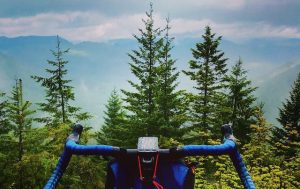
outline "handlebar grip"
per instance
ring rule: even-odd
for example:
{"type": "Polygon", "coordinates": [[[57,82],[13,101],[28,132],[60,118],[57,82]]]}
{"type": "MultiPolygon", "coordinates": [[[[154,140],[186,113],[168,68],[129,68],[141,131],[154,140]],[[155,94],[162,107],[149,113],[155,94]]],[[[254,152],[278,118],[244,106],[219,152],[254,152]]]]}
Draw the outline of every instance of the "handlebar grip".
{"type": "Polygon", "coordinates": [[[75,133],[79,135],[81,135],[81,134],[83,130],[83,126],[82,125],[77,123],[78,124],[74,124],[73,129],[73,133],[75,133]]]}
{"type": "Polygon", "coordinates": [[[83,130],[83,126],[80,124],[74,124],[73,126],[73,130],[71,134],[69,135],[68,140],[72,140],[76,142],[77,143],[79,142],[80,136],[83,130]]]}
{"type": "Polygon", "coordinates": [[[223,136],[230,135],[234,134],[233,133],[233,131],[230,124],[225,124],[221,126],[221,132],[223,136]]]}

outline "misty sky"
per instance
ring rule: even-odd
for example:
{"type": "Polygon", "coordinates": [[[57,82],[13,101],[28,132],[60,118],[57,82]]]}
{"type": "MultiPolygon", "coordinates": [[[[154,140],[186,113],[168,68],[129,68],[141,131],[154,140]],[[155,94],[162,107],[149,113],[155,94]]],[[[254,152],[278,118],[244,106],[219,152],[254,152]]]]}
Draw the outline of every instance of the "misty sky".
{"type": "MultiPolygon", "coordinates": [[[[0,9],[0,36],[6,36],[11,37],[33,35],[59,35],[74,42],[83,41],[103,41],[111,39],[129,38],[136,32],[138,27],[142,25],[141,18],[145,16],[145,12],[149,7],[149,1],[143,0],[47,0],[40,1],[33,0],[0,0],[1,4],[0,9]]],[[[300,38],[300,0],[183,0],[153,0],[155,15],[155,21],[158,26],[163,26],[168,15],[171,19],[172,34],[177,37],[186,37],[197,36],[201,34],[204,26],[208,25],[212,26],[214,31],[228,39],[237,41],[244,39],[264,37],[300,38]]]]}

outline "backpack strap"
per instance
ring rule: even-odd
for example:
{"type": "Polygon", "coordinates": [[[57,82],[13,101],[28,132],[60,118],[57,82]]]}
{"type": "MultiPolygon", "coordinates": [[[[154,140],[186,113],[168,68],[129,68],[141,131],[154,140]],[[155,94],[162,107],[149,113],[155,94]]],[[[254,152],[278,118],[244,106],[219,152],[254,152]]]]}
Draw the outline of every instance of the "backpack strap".
{"type": "MultiPolygon", "coordinates": [[[[152,178],[152,184],[158,189],[164,189],[164,187],[158,183],[155,179],[156,179],[156,174],[158,165],[159,157],[159,153],[157,153],[156,156],[155,164],[152,178]]],[[[144,181],[144,178],[142,173],[142,169],[141,164],[140,157],[138,154],[137,158],[138,162],[139,176],[140,180],[143,181],[144,181]]]]}

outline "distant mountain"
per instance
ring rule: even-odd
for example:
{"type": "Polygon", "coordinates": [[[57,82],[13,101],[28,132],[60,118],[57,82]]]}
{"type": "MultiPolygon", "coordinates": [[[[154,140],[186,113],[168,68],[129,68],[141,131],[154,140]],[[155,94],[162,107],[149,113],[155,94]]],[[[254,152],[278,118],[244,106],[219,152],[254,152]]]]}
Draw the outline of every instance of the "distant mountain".
{"type": "MultiPolygon", "coordinates": [[[[75,88],[76,96],[76,104],[84,108],[84,110],[92,113],[94,117],[90,123],[96,128],[99,128],[103,120],[103,111],[110,92],[115,88],[120,89],[128,86],[127,81],[131,77],[129,68],[127,54],[134,45],[133,40],[124,40],[110,41],[102,43],[85,42],[77,44],[71,43],[63,39],[61,43],[63,49],[71,49],[65,59],[69,61],[68,67],[69,73],[69,79],[73,80],[72,84],[75,88]]],[[[55,50],[56,44],[56,36],[50,36],[44,37],[38,36],[12,38],[0,37],[0,90],[9,93],[14,83],[14,78],[22,78],[24,82],[24,93],[27,98],[34,102],[40,102],[43,98],[44,93],[40,86],[29,77],[32,75],[45,75],[44,69],[48,67],[47,60],[53,59],[50,49],[55,50]]]]}
{"type": "MultiPolygon", "coordinates": [[[[68,66],[69,76],[75,89],[76,95],[76,104],[84,108],[84,110],[92,113],[94,117],[90,123],[96,129],[100,127],[103,121],[103,111],[109,95],[114,88],[119,89],[129,89],[130,87],[127,80],[134,80],[128,65],[129,59],[127,55],[133,49],[138,48],[136,41],[132,39],[128,39],[112,40],[104,42],[91,42],[73,43],[66,40],[62,39],[62,48],[66,49],[70,47],[70,52],[65,58],[70,62],[68,66]]],[[[265,102],[265,110],[268,119],[274,123],[277,115],[277,108],[288,95],[289,88],[300,69],[298,62],[300,59],[300,39],[257,39],[240,42],[234,42],[224,39],[221,44],[221,48],[229,59],[228,63],[231,66],[241,57],[244,63],[245,67],[249,72],[249,76],[253,81],[254,85],[259,86],[257,94],[261,100],[265,102]]],[[[47,66],[47,60],[54,59],[49,49],[55,49],[56,45],[56,36],[27,36],[14,38],[0,37],[0,89],[9,93],[14,82],[14,78],[21,77],[24,81],[24,91],[27,98],[34,102],[40,102],[43,98],[44,93],[40,86],[29,77],[32,75],[46,75],[44,70],[47,66]]],[[[179,38],[174,41],[174,45],[173,54],[177,61],[178,70],[188,69],[188,62],[192,57],[190,49],[195,47],[195,43],[200,40],[196,38],[179,38]]],[[[181,73],[180,82],[180,88],[191,90],[193,83],[185,76],[181,73]]]]}
{"type": "Polygon", "coordinates": [[[277,68],[273,70],[273,72],[269,74],[264,76],[258,84],[257,96],[259,96],[259,100],[265,103],[264,111],[266,116],[270,122],[276,125],[280,124],[276,120],[279,114],[279,108],[282,108],[282,102],[285,102],[288,97],[289,99],[289,92],[291,89],[291,87],[300,72],[300,61],[292,63],[288,63],[277,68]]]}

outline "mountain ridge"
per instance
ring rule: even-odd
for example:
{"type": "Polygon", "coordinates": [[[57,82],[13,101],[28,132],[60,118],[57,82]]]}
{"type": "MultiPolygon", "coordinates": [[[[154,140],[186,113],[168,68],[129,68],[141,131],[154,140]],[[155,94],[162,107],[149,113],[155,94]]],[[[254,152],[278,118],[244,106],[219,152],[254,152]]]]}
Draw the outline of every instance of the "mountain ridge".
{"type": "MultiPolygon", "coordinates": [[[[73,80],[72,84],[75,88],[76,96],[76,104],[82,106],[85,111],[89,111],[95,116],[89,124],[92,124],[96,129],[100,127],[103,121],[103,114],[104,106],[113,88],[122,89],[120,88],[131,89],[127,80],[134,80],[133,76],[128,65],[129,59],[126,54],[139,47],[134,39],[109,40],[104,42],[86,42],[74,43],[62,38],[61,43],[63,49],[71,48],[65,59],[70,62],[67,68],[69,71],[68,79],[73,80]]],[[[299,64],[300,57],[296,52],[300,52],[300,39],[255,39],[238,43],[223,39],[220,46],[229,60],[228,64],[230,68],[241,56],[245,69],[249,71],[248,77],[253,81],[253,85],[259,86],[256,94],[261,101],[267,101],[265,106],[267,119],[276,124],[275,116],[276,116],[275,106],[281,106],[276,101],[281,101],[288,96],[288,91],[296,72],[300,70],[299,64]],[[274,79],[268,77],[276,72],[280,75],[274,76],[282,86],[271,85],[274,79]],[[275,91],[270,99],[270,88],[275,91]],[[289,68],[288,64],[294,64],[297,66],[289,68]],[[269,101],[272,97],[276,100],[269,101]],[[282,72],[284,67],[286,71],[282,72]]],[[[24,36],[13,38],[2,37],[0,39],[0,72],[1,76],[0,89],[8,93],[14,82],[14,78],[19,77],[24,79],[25,94],[29,97],[34,97],[33,102],[35,103],[41,101],[43,96],[43,91],[38,84],[31,79],[29,75],[46,75],[44,70],[47,66],[47,60],[54,59],[49,49],[55,49],[56,45],[56,36],[24,36]]],[[[199,38],[179,38],[174,41],[175,45],[173,51],[174,58],[177,59],[176,66],[180,72],[184,69],[188,69],[188,62],[192,57],[190,49],[194,47],[199,38]]],[[[188,90],[192,89],[192,82],[185,76],[181,73],[179,87],[188,90]]]]}

